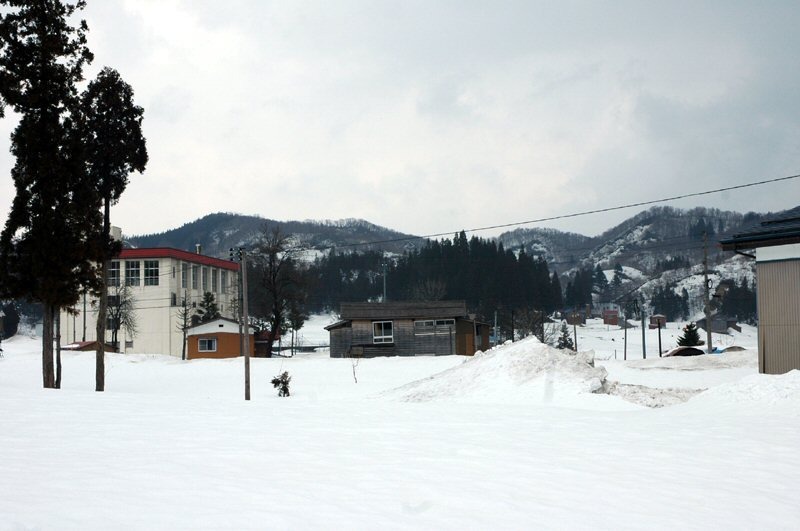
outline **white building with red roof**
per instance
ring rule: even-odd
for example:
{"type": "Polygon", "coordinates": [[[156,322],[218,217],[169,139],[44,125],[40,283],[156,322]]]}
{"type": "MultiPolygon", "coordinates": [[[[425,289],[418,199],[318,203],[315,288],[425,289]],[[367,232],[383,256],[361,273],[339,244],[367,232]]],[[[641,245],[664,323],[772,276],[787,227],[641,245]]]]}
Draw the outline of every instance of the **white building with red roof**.
{"type": "MultiPolygon", "coordinates": [[[[185,296],[188,306],[198,307],[206,292],[212,293],[222,316],[232,318],[236,308],[239,267],[238,263],[187,251],[172,248],[160,247],[123,249],[110,263],[108,277],[110,305],[122,286],[126,286],[132,296],[137,332],[133,335],[123,327],[118,331],[118,351],[125,352],[166,354],[181,356],[183,342],[179,314],[185,296]]],[[[61,343],[96,340],[97,301],[90,296],[69,310],[61,313],[61,343]]],[[[111,326],[107,326],[107,343],[112,341],[111,326]]]]}

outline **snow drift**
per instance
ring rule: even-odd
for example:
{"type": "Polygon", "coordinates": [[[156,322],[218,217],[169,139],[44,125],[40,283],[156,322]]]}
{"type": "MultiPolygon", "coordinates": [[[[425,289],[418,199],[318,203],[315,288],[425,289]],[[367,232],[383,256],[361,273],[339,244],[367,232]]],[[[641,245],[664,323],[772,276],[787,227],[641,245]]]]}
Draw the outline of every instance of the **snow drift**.
{"type": "Polygon", "coordinates": [[[515,403],[550,403],[556,401],[561,403],[579,395],[601,392],[607,374],[605,368],[594,366],[593,351],[576,353],[551,347],[532,337],[517,342],[496,347],[467,359],[461,364],[421,380],[415,381],[384,393],[381,396],[409,402],[424,402],[438,400],[515,403]]]}

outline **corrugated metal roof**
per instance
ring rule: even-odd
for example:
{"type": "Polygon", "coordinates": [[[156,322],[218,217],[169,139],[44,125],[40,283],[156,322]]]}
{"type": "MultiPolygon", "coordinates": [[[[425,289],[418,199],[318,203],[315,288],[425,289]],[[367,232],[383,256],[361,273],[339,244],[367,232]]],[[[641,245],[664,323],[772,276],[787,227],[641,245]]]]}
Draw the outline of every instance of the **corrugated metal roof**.
{"type": "Polygon", "coordinates": [[[458,301],[410,302],[394,302],[368,303],[354,302],[341,304],[341,320],[364,319],[400,319],[404,318],[421,319],[466,317],[467,313],[465,300],[458,301]]]}
{"type": "Polygon", "coordinates": [[[795,213],[790,216],[774,218],[761,223],[732,236],[731,238],[719,241],[724,250],[750,249],[762,247],[800,243],[800,218],[795,213]]]}

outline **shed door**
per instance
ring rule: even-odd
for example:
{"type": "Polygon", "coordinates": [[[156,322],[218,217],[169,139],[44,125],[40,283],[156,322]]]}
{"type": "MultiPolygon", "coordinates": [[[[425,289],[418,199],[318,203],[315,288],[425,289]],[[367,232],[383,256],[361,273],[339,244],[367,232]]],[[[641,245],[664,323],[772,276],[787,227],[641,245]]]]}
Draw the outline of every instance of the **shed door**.
{"type": "Polygon", "coordinates": [[[419,320],[414,322],[414,355],[450,355],[455,354],[455,323],[453,319],[444,319],[442,320],[419,320]]]}

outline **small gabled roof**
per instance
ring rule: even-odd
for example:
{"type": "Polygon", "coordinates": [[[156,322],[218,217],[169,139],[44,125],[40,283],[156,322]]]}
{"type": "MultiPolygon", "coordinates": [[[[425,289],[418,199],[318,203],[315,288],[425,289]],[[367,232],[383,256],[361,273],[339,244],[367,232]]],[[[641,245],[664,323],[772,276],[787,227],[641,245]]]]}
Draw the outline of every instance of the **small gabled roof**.
{"type": "Polygon", "coordinates": [[[800,218],[794,213],[788,216],[777,217],[745,230],[727,239],[719,241],[723,250],[734,251],[741,249],[753,249],[759,247],[766,247],[800,243],[800,218]]]}
{"type": "MultiPolygon", "coordinates": [[[[224,317],[220,317],[210,321],[198,323],[187,328],[188,335],[203,334],[217,332],[221,327],[224,331],[226,330],[233,331],[235,326],[238,331],[238,321],[224,317]],[[201,331],[204,327],[208,331],[201,331]]],[[[249,329],[249,333],[255,333],[255,328],[250,324],[249,329]]]]}
{"type": "Polygon", "coordinates": [[[358,319],[426,319],[449,318],[462,318],[467,316],[466,303],[462,300],[456,301],[415,301],[368,303],[358,302],[342,303],[340,315],[343,321],[358,319]]]}

